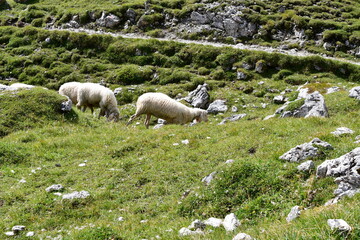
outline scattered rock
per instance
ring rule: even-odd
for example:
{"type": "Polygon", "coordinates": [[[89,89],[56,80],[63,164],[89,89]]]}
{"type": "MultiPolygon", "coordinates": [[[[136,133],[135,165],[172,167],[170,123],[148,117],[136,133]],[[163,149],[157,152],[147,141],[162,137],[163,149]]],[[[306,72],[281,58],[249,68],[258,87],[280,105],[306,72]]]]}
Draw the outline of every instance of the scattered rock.
{"type": "Polygon", "coordinates": [[[331,230],[335,230],[340,232],[344,232],[346,233],[351,231],[352,229],[348,224],[347,222],[342,219],[328,219],[327,222],[331,229],[331,230]]]}
{"type": "Polygon", "coordinates": [[[53,185],[45,189],[47,192],[58,192],[63,190],[65,188],[60,184],[55,184],[57,185],[53,185]]]}
{"type": "Polygon", "coordinates": [[[124,88],[119,87],[115,89],[114,88],[114,92],[113,90],[115,96],[121,93],[122,93],[123,89],[124,88]]]}
{"type": "Polygon", "coordinates": [[[204,224],[207,225],[214,227],[220,227],[222,225],[223,221],[222,219],[216,218],[211,217],[211,218],[208,219],[204,221],[204,224]]]}
{"type": "Polygon", "coordinates": [[[239,225],[240,227],[240,222],[237,218],[234,213],[230,213],[232,214],[227,215],[224,220],[223,223],[223,225],[226,231],[234,231],[239,225]]]}
{"type": "Polygon", "coordinates": [[[124,221],[124,218],[123,217],[119,217],[118,219],[117,217],[117,221],[124,221]]]}
{"type": "Polygon", "coordinates": [[[199,235],[204,234],[204,232],[200,230],[193,231],[187,228],[184,227],[179,230],[179,234],[181,237],[184,236],[199,235]]]}
{"type": "Polygon", "coordinates": [[[189,103],[194,107],[198,108],[205,109],[209,106],[210,96],[208,92],[208,86],[205,82],[203,85],[198,85],[198,87],[194,90],[191,92],[190,92],[188,96],[184,98],[185,101],[189,103]]]}
{"type": "Polygon", "coordinates": [[[352,134],[354,133],[354,131],[348,128],[344,127],[339,127],[341,128],[337,128],[336,131],[331,132],[331,134],[336,135],[334,136],[339,136],[343,135],[352,134]]]}
{"type": "Polygon", "coordinates": [[[64,194],[62,197],[62,199],[70,199],[68,200],[77,199],[84,199],[90,197],[90,195],[88,191],[81,191],[79,192],[75,191],[75,192],[67,194],[64,194]]]}
{"type": "Polygon", "coordinates": [[[70,112],[72,109],[72,100],[71,102],[70,98],[66,97],[69,99],[66,101],[62,102],[60,107],[61,111],[66,112],[70,112]]]}
{"type": "Polygon", "coordinates": [[[272,114],[274,115],[269,115],[264,118],[263,120],[266,120],[276,117],[276,114],[272,114]]]}
{"type": "Polygon", "coordinates": [[[213,172],[207,176],[202,179],[202,183],[203,182],[207,185],[209,185],[214,178],[217,172],[215,171],[213,172]]]}
{"type": "Polygon", "coordinates": [[[0,91],[8,90],[9,88],[9,86],[1,84],[0,85],[0,91]]]}
{"type": "Polygon", "coordinates": [[[332,87],[328,88],[326,94],[329,94],[340,91],[340,88],[335,86],[336,87],[332,87]]]}
{"type": "Polygon", "coordinates": [[[238,70],[237,71],[237,80],[245,80],[249,77],[248,76],[244,71],[238,70]]]}
{"type": "Polygon", "coordinates": [[[234,162],[234,160],[232,159],[230,159],[226,161],[225,164],[230,164],[234,162]]]}
{"type": "Polygon", "coordinates": [[[286,100],[285,96],[281,95],[277,95],[279,96],[275,96],[273,99],[273,102],[276,104],[283,104],[287,101],[286,100]]]}
{"type": "Polygon", "coordinates": [[[288,222],[292,221],[300,216],[301,212],[300,207],[298,206],[294,206],[291,210],[287,217],[286,218],[287,222],[288,222]]]}
{"type": "Polygon", "coordinates": [[[27,228],[25,226],[21,225],[16,225],[12,227],[12,231],[16,234],[18,234],[20,232],[25,230],[27,228]]]}
{"type": "Polygon", "coordinates": [[[27,232],[26,237],[33,237],[35,234],[35,232],[31,231],[29,232],[27,232]]]}
{"type": "Polygon", "coordinates": [[[199,230],[197,229],[204,230],[206,228],[206,224],[200,220],[197,219],[191,223],[188,227],[188,229],[193,230],[199,230]]]}
{"type": "Polygon", "coordinates": [[[291,149],[280,157],[280,159],[285,160],[292,162],[299,162],[308,158],[317,156],[322,153],[320,152],[318,148],[319,146],[323,148],[329,149],[333,149],[332,146],[328,143],[317,138],[314,138],[313,140],[308,143],[305,143],[297,146],[291,149]]]}
{"type": "Polygon", "coordinates": [[[235,114],[237,115],[233,115],[229,117],[224,118],[218,125],[222,125],[229,121],[231,122],[240,120],[240,119],[244,118],[247,114],[235,114]]]}
{"type": "Polygon", "coordinates": [[[240,233],[236,235],[232,240],[252,240],[255,238],[253,238],[249,235],[244,233],[240,233]]]}
{"type": "Polygon", "coordinates": [[[15,233],[13,231],[10,231],[3,233],[7,236],[15,236],[15,233]]]}
{"type": "Polygon", "coordinates": [[[97,25],[99,25],[101,27],[114,28],[120,24],[120,18],[115,15],[111,14],[107,15],[105,14],[107,13],[103,12],[101,17],[100,18],[96,20],[97,25]]]}
{"type": "Polygon", "coordinates": [[[335,181],[338,185],[338,188],[334,192],[335,195],[340,195],[345,193],[351,191],[357,190],[360,186],[360,147],[359,147],[346,154],[338,158],[324,161],[321,165],[318,166],[317,171],[317,177],[327,177],[329,176],[336,177],[335,181]]]}
{"type": "Polygon", "coordinates": [[[315,169],[315,165],[313,161],[312,160],[308,160],[310,161],[307,161],[301,164],[297,167],[298,170],[302,172],[309,172],[314,169],[315,169]]]}
{"type": "Polygon", "coordinates": [[[159,129],[165,126],[165,124],[157,124],[152,128],[155,129],[159,129]]]}
{"type": "Polygon", "coordinates": [[[349,97],[355,98],[359,100],[360,100],[360,86],[352,88],[349,92],[349,97]]]}
{"type": "Polygon", "coordinates": [[[35,86],[22,83],[14,83],[6,90],[13,91],[17,91],[23,89],[29,90],[35,87],[35,86]]]}
{"type": "Polygon", "coordinates": [[[238,108],[236,106],[232,106],[231,111],[232,112],[234,112],[232,113],[238,112],[238,108]]]}
{"type": "Polygon", "coordinates": [[[208,113],[216,114],[220,112],[226,112],[228,109],[227,105],[225,103],[227,102],[224,100],[216,100],[210,104],[207,110],[208,113]]]}

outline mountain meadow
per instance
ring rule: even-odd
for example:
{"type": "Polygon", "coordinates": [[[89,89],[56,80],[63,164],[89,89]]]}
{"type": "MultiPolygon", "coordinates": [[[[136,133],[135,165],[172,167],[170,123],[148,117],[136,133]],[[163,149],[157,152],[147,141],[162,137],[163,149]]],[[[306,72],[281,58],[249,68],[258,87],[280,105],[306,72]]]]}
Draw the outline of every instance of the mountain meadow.
{"type": "MultiPolygon", "coordinates": [[[[349,92],[360,85],[360,68],[356,53],[359,42],[359,1],[344,0],[332,1],[237,1],[233,7],[242,9],[242,18],[257,25],[255,35],[229,35],[229,31],[200,31],[179,35],[179,27],[208,8],[219,15],[233,6],[230,1],[167,0],[135,1],[96,1],[0,0],[0,239],[100,239],[233,239],[238,233],[245,233],[252,237],[239,239],[360,239],[360,193],[337,198],[341,186],[338,176],[320,177],[317,168],[325,161],[339,158],[359,147],[360,98],[350,97],[349,92]],[[192,108],[186,97],[200,85],[204,86],[209,97],[207,106],[221,99],[226,109],[208,113],[208,121],[185,125],[165,124],[157,129],[157,119],[153,116],[148,130],[144,125],[145,115],[127,125],[128,120],[135,113],[137,98],[146,92],[162,92],[192,108]],[[72,81],[100,83],[115,92],[120,116],[119,122],[108,122],[105,117],[97,117],[99,110],[82,112],[74,106],[67,112],[62,107],[67,98],[57,93],[61,85],[72,81]],[[199,43],[190,44],[179,42],[177,38],[237,44],[257,44],[276,48],[283,44],[283,40],[272,37],[280,29],[293,36],[295,26],[304,30],[304,46],[299,41],[287,43],[287,49],[305,50],[318,55],[294,56],[281,53],[238,49],[230,45],[217,47],[199,43]],[[316,138],[329,144],[331,148],[317,145],[316,154],[295,161],[282,158],[287,151],[316,138]],[[313,94],[319,94],[326,105],[326,116],[298,117],[295,113],[313,94]],[[204,226],[203,222],[211,218],[224,219],[232,213],[238,218],[233,231],[221,226],[204,226]],[[118,32],[140,34],[153,37],[176,36],[169,40],[131,38],[111,35],[118,32]],[[347,231],[338,231],[328,225],[328,219],[344,219],[352,228],[347,231]],[[117,25],[101,25],[100,17],[112,14],[120,19],[117,25]],[[286,220],[295,205],[302,211],[296,219],[286,220]],[[297,167],[307,159],[315,165],[304,172],[297,167]],[[30,89],[11,89],[12,83],[22,83],[34,86],[30,89]],[[98,35],[73,30],[76,21],[78,28],[98,30],[98,35]],[[342,134],[333,134],[337,129],[345,127],[352,131],[342,134]],[[197,227],[189,227],[195,220],[202,223],[197,227]],[[25,226],[24,230],[14,230],[13,226],[25,226]],[[182,234],[182,228],[188,228],[188,234],[182,234]],[[335,57],[339,60],[330,60],[323,56],[335,57]],[[73,198],[76,191],[81,197],[73,198]]],[[[354,182],[359,181],[359,167],[354,170],[354,182]]]]}

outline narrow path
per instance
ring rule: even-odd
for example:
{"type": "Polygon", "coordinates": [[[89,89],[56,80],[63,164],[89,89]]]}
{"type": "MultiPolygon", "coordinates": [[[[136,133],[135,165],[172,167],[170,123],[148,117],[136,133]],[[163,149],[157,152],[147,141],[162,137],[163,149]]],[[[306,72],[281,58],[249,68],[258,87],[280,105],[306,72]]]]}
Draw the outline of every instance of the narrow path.
{"type": "Polygon", "coordinates": [[[336,61],[345,62],[356,65],[360,65],[360,62],[339,58],[324,56],[317,54],[312,53],[302,50],[290,49],[292,50],[285,50],[257,45],[247,45],[239,43],[235,45],[220,43],[204,41],[189,40],[168,38],[154,38],[146,36],[139,34],[131,33],[127,34],[119,33],[114,33],[102,31],[97,31],[89,29],[80,28],[74,29],[76,28],[69,28],[65,29],[57,28],[47,28],[47,30],[58,30],[76,32],[81,32],[89,34],[101,34],[110,35],[114,37],[120,37],[134,39],[155,39],[161,41],[171,41],[188,44],[196,44],[212,46],[217,47],[227,47],[244,50],[261,51],[272,53],[279,53],[292,56],[304,57],[309,56],[319,56],[328,59],[336,61]]]}

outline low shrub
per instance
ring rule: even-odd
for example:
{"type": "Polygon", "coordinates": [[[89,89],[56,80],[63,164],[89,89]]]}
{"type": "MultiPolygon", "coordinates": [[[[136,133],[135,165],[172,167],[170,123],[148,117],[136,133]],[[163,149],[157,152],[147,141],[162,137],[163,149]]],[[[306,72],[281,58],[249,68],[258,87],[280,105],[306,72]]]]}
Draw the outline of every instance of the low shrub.
{"type": "Polygon", "coordinates": [[[123,85],[138,84],[146,82],[151,80],[152,78],[153,72],[153,68],[148,66],[140,66],[132,64],[129,64],[125,65],[121,65],[119,69],[114,70],[112,74],[108,77],[107,81],[110,83],[123,85]]]}
{"type": "Polygon", "coordinates": [[[285,77],[284,81],[289,84],[294,85],[300,85],[304,84],[312,79],[309,79],[311,78],[305,75],[299,74],[296,74],[292,75],[285,77]]]}

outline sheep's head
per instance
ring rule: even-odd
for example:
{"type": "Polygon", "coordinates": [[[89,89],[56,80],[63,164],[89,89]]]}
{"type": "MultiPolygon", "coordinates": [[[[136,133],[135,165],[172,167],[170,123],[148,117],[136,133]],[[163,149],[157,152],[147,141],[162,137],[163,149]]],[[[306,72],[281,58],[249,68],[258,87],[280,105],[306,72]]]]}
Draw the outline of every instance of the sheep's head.
{"type": "Polygon", "coordinates": [[[198,109],[197,108],[198,112],[198,113],[196,117],[195,118],[196,122],[200,122],[202,121],[206,122],[208,121],[207,112],[206,110],[198,109]]]}
{"type": "Polygon", "coordinates": [[[107,119],[108,121],[112,121],[116,122],[120,120],[119,119],[120,117],[118,112],[112,112],[114,113],[109,113],[111,114],[107,115],[107,119]]]}

